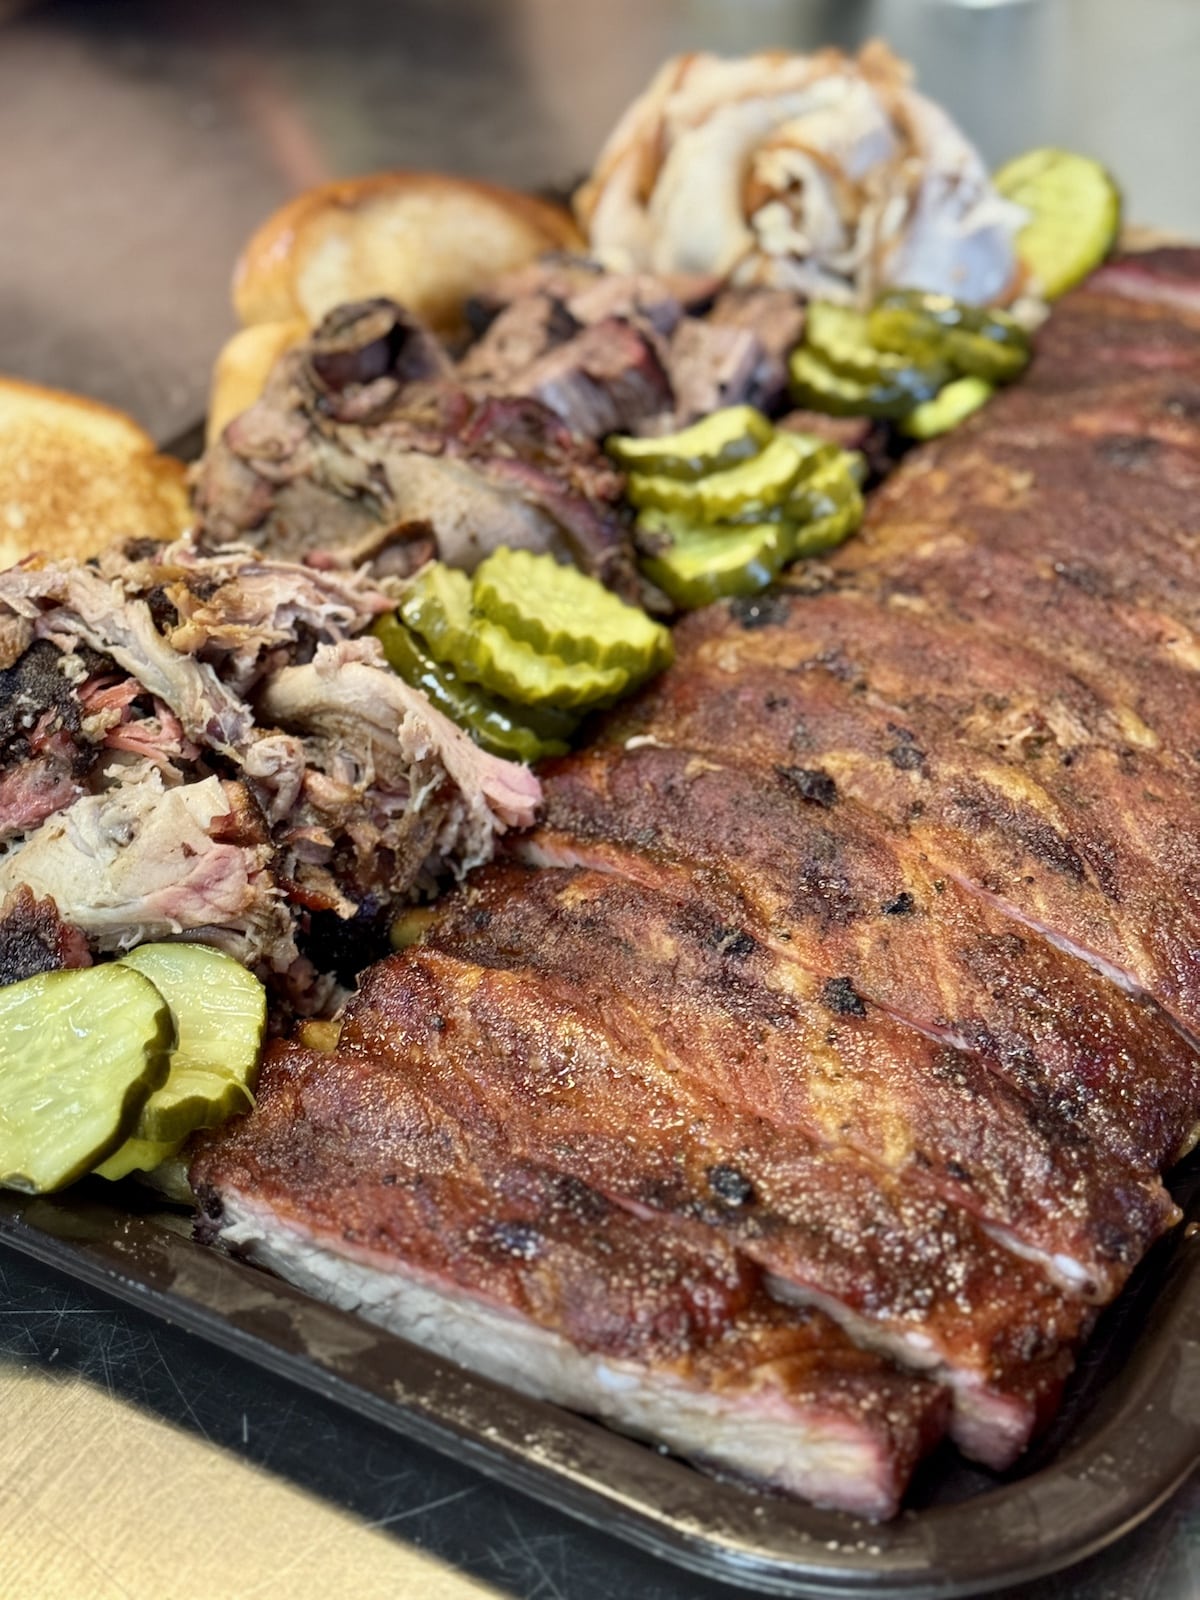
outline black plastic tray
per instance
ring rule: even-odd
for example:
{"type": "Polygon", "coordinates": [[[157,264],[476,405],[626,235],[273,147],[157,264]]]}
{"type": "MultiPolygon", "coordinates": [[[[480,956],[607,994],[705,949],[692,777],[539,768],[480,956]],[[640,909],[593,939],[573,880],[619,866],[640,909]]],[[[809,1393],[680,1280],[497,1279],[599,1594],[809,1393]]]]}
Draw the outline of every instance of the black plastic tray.
{"type": "Polygon", "coordinates": [[[1153,1512],[1200,1462],[1200,1161],[1174,1187],[1189,1220],[1150,1253],[1119,1300],[1101,1320],[1054,1428],[1015,1474],[1001,1480],[968,1467],[947,1446],[924,1465],[902,1516],[882,1526],[716,1482],[682,1463],[559,1408],[524,1398],[311,1298],[253,1267],[192,1241],[186,1214],[154,1207],[131,1185],[116,1192],[94,1179],[59,1198],[0,1197],[0,1241],[92,1287],[129,1301],[405,1435],[466,1460],[478,1469],[668,1561],[766,1595],[944,1597],[982,1593],[1056,1570],[1105,1547],[1153,1512]]]}

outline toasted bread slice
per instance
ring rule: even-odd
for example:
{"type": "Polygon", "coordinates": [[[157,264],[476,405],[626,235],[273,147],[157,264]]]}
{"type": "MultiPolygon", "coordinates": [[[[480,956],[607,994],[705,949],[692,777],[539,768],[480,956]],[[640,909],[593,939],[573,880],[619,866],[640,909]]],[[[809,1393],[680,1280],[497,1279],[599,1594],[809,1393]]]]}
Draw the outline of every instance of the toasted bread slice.
{"type": "Polygon", "coordinates": [[[235,269],[233,296],[238,318],[246,325],[302,319],[312,326],[337,304],[378,295],[392,296],[442,332],[460,325],[464,301],[498,275],[522,266],[548,250],[582,248],[583,240],[568,210],[514,190],[441,174],[399,171],[328,183],[304,193],[272,215],[250,239],[235,269]]]}
{"type": "Polygon", "coordinates": [[[114,541],[130,537],[173,539],[191,522],[183,463],[157,454],[153,439],[127,414],[83,397],[8,378],[0,378],[0,567],[6,567],[36,551],[54,558],[86,558],[114,541]]]}
{"type": "Polygon", "coordinates": [[[308,332],[308,325],[302,318],[286,322],[265,322],[239,330],[224,345],[215,363],[206,426],[206,439],[210,444],[219,437],[228,422],[252,405],[261,395],[269,375],[279,357],[304,339],[308,332]]]}

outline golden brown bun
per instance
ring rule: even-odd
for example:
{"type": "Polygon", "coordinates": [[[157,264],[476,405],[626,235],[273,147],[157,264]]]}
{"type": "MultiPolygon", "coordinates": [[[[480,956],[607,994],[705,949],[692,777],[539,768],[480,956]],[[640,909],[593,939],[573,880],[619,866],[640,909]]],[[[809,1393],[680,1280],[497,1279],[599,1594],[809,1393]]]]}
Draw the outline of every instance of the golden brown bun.
{"type": "Polygon", "coordinates": [[[54,558],[86,558],[116,540],[131,537],[174,539],[190,524],[183,463],[157,454],[153,439],[128,415],[87,398],[9,378],[0,378],[0,568],[36,551],[54,558]]]}
{"type": "Polygon", "coordinates": [[[328,183],[305,192],[271,216],[250,239],[235,269],[233,295],[236,312],[244,325],[304,319],[311,327],[337,304],[378,295],[394,297],[439,330],[448,331],[461,323],[463,302],[500,274],[520,267],[548,250],[583,248],[583,240],[568,210],[514,190],[441,174],[399,171],[328,183]]]}
{"type": "Polygon", "coordinates": [[[211,443],[218,438],[228,422],[252,405],[262,394],[267,378],[279,357],[307,337],[308,325],[302,318],[290,321],[263,323],[240,330],[229,339],[219,354],[214,368],[206,430],[207,443],[211,443]]]}

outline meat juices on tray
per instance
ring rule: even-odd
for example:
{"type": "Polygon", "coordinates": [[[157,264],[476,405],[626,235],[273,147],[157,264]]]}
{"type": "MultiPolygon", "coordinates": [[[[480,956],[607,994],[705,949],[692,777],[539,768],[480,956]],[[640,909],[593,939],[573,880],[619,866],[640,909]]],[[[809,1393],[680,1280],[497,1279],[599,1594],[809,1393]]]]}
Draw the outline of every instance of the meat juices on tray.
{"type": "MultiPolygon", "coordinates": [[[[1052,1413],[1076,1348],[1150,1243],[1176,1216],[1160,1174],[1194,1143],[1200,1116],[1199,836],[1190,821],[1199,730],[1189,691],[1196,660],[1195,490],[1200,473],[1200,254],[1183,250],[1105,268],[1054,312],[1029,375],[959,431],[907,459],[874,503],[863,537],[823,567],[797,568],[784,592],[710,608],[680,624],[677,665],[607,723],[593,747],[544,769],[545,820],[515,846],[525,864],[488,866],[441,904],[423,944],[373,968],[346,1013],[337,1057],[305,1063],[306,1082],[353,1080],[367,1103],[398,1077],[423,1108],[403,1137],[432,1138],[455,1173],[455,1139],[488,1151],[496,1173],[549,1172],[598,1194],[624,1229],[617,1250],[660,1249],[667,1278],[678,1286],[689,1249],[732,1251],[779,1301],[801,1299],[831,1315],[851,1337],[948,1386],[952,1436],[979,1460],[1005,1466],[1052,1413]]],[[[209,1142],[195,1169],[211,1208],[210,1224],[294,1276],[297,1248],[329,1278],[357,1247],[330,1227],[341,1168],[356,1162],[354,1136],[322,1123],[321,1162],[262,1175],[285,1091],[270,1072],[257,1114],[209,1142]]],[[[419,1233],[388,1237],[371,1261],[397,1281],[429,1282],[419,1233]]],[[[579,1331],[518,1306],[495,1272],[472,1281],[540,1328],[584,1347],[579,1331]]],[[[438,1267],[447,1342],[464,1313],[438,1267]]],[[[851,1506],[845,1485],[826,1479],[817,1499],[851,1506]]],[[[384,1195],[364,1178],[368,1218],[381,1222],[384,1195]]],[[[616,1286],[596,1272],[598,1303],[620,1307],[616,1286]]],[[[839,1358],[829,1343],[808,1373],[827,1363],[832,1394],[839,1358]]],[[[809,1462],[803,1423],[792,1415],[798,1460],[809,1462]]],[[[912,1462],[895,1439],[890,1483],[912,1462]]],[[[676,1430],[676,1448],[718,1461],[676,1430]]],[[[452,1202],[432,1198],[432,1215],[456,1218],[452,1202]]]]}

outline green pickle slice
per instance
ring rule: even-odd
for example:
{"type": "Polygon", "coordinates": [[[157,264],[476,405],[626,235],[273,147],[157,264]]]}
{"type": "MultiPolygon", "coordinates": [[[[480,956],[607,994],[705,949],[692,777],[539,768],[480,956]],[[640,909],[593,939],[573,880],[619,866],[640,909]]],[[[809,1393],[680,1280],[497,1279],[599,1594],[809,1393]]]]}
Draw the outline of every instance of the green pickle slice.
{"type": "Polygon", "coordinates": [[[869,334],[867,317],[855,309],[816,300],[807,307],[805,327],[805,344],[840,374],[864,383],[874,383],[885,377],[892,359],[875,346],[869,334]]]}
{"type": "Polygon", "coordinates": [[[627,471],[686,480],[692,480],[733,466],[756,455],[772,441],[772,423],[759,411],[747,404],[716,411],[690,427],[674,433],[653,438],[614,435],[605,440],[605,448],[614,461],[627,471]]]}
{"type": "Polygon", "coordinates": [[[643,571],[682,609],[694,609],[723,598],[751,595],[767,587],[777,575],[787,558],[792,529],[781,521],[754,525],[717,527],[701,526],[685,532],[677,529],[672,547],[642,561],[643,571]]]}
{"type": "Polygon", "coordinates": [[[944,295],[894,289],[881,296],[867,318],[871,337],[881,348],[903,353],[934,350],[961,375],[977,377],[994,384],[1013,381],[1026,368],[1032,350],[1028,333],[1011,315],[997,308],[971,306],[944,295]]]}
{"type": "Polygon", "coordinates": [[[186,1150],[167,1155],[157,1166],[144,1170],[138,1169],[140,1182],[154,1190],[172,1204],[194,1209],[197,1202],[189,1180],[190,1161],[186,1150]]]}
{"type": "Polygon", "coordinates": [[[568,662],[553,654],[540,653],[493,622],[477,618],[465,658],[452,663],[462,677],[508,699],[527,705],[581,710],[619,695],[631,682],[631,673],[623,667],[599,667],[586,662],[568,662]]]}
{"type": "Polygon", "coordinates": [[[620,667],[639,677],[666,665],[672,649],[669,631],[577,569],[561,565],[552,556],[501,548],[485,559],[474,574],[471,591],[476,611],[537,651],[558,656],[566,662],[584,662],[600,668],[620,667]]]}
{"type": "Polygon", "coordinates": [[[1030,219],[1017,235],[1016,250],[1041,293],[1048,299],[1055,299],[1077,283],[1104,260],[1116,242],[1121,220],[1121,196],[1114,179],[1101,164],[1085,156],[1053,148],[1037,148],[1009,162],[994,175],[993,183],[1000,194],[1026,209],[1030,219]]]}
{"type": "Polygon", "coordinates": [[[816,301],[807,309],[805,345],[839,376],[866,386],[893,386],[923,398],[937,390],[949,375],[942,353],[929,343],[896,353],[880,346],[872,339],[868,315],[850,308],[816,301]]]}
{"type": "Polygon", "coordinates": [[[209,946],[185,943],[155,943],[139,946],[121,958],[117,965],[137,971],[155,985],[169,1006],[177,1037],[165,1083],[146,1099],[132,1135],[134,1140],[168,1145],[199,1129],[218,1126],[235,1113],[251,1109],[266,1021],[266,995],[262,983],[235,959],[209,946]]]}
{"type": "Polygon", "coordinates": [[[45,973],[0,989],[0,1186],[40,1193],[65,1186],[109,1157],[133,1130],[145,1100],[165,1080],[173,1034],[170,1007],[152,982],[133,969],[113,964],[83,969],[45,973]]]}
{"type": "Polygon", "coordinates": [[[986,403],[994,394],[994,386],[981,378],[968,376],[948,384],[937,397],[914,409],[900,424],[900,430],[909,437],[919,440],[928,440],[953,429],[986,403]]]}
{"type": "Polygon", "coordinates": [[[856,450],[850,450],[841,452],[845,465],[845,469],[860,492],[865,485],[869,476],[870,470],[868,459],[862,451],[856,450]]]}
{"type": "Polygon", "coordinates": [[[864,502],[847,460],[843,457],[822,470],[789,499],[787,509],[794,528],[787,554],[789,561],[815,556],[836,548],[858,529],[862,521],[864,502]]]}
{"type": "Polygon", "coordinates": [[[390,666],[409,685],[424,692],[434,706],[464,730],[482,748],[499,757],[529,763],[567,752],[578,718],[549,708],[518,707],[502,702],[476,686],[463,682],[451,668],[435,661],[411,631],[394,615],[386,615],[376,621],[373,631],[381,643],[390,666]]]}
{"type": "Polygon", "coordinates": [[[776,437],[796,455],[800,462],[800,474],[797,482],[801,484],[823,468],[836,461],[845,454],[837,445],[816,435],[782,428],[776,437]]]}
{"type": "MultiPolygon", "coordinates": [[[[539,651],[523,640],[512,636],[504,627],[472,611],[472,583],[465,573],[436,562],[424,568],[400,602],[399,615],[420,637],[430,655],[466,684],[478,685],[491,694],[516,702],[522,715],[527,705],[579,710],[621,693],[636,674],[623,666],[604,666],[585,661],[567,661],[553,653],[539,651]]],[[[461,724],[472,734],[481,719],[461,724]]],[[[494,718],[490,720],[491,732],[499,732],[494,718]]],[[[388,639],[377,629],[386,650],[388,639]]]]}
{"type": "Polygon", "coordinates": [[[181,1140],[165,1142],[132,1138],[127,1140],[104,1162],[95,1169],[97,1175],[111,1181],[117,1181],[135,1172],[148,1172],[158,1167],[165,1161],[177,1154],[185,1141],[181,1140]]]}
{"type": "Polygon", "coordinates": [[[455,663],[463,658],[469,646],[473,626],[471,581],[465,572],[435,561],[421,568],[401,599],[398,610],[403,622],[422,638],[430,655],[437,661],[455,663]]]}
{"type": "Polygon", "coordinates": [[[944,367],[910,365],[900,358],[893,357],[896,367],[877,379],[867,380],[846,376],[813,350],[802,346],[793,352],[789,362],[792,392],[798,404],[808,409],[841,416],[857,415],[896,419],[934,395],[949,375],[944,367]]]}
{"type": "Polygon", "coordinates": [[[777,435],[759,454],[737,466],[708,475],[691,483],[665,477],[632,473],[627,484],[627,496],[636,507],[678,512],[700,521],[761,518],[782,501],[801,473],[802,462],[796,451],[777,435]]]}

